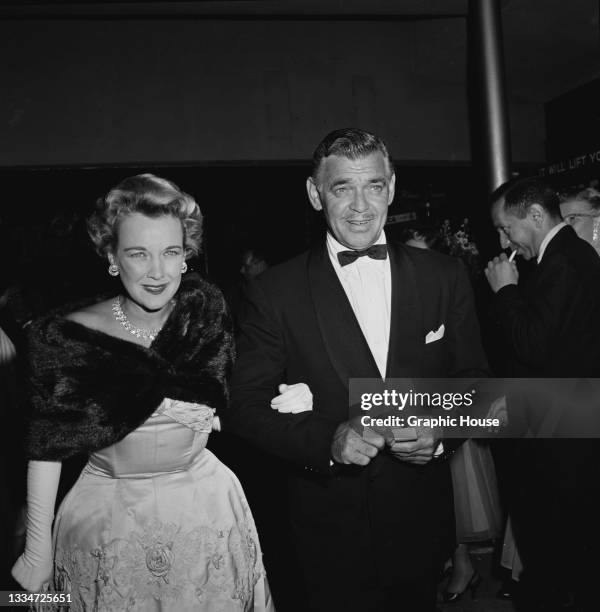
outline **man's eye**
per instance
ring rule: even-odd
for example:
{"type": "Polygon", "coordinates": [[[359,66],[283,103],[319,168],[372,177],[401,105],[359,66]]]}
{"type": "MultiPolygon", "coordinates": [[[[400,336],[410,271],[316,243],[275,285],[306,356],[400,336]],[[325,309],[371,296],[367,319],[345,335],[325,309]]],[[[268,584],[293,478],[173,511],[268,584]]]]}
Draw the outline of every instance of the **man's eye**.
{"type": "Polygon", "coordinates": [[[347,190],[347,188],[345,187],[338,187],[334,189],[334,193],[336,196],[340,196],[345,194],[347,190]]]}
{"type": "Polygon", "coordinates": [[[381,193],[383,190],[383,185],[379,184],[372,184],[370,187],[371,191],[375,192],[376,193],[381,193]]]}

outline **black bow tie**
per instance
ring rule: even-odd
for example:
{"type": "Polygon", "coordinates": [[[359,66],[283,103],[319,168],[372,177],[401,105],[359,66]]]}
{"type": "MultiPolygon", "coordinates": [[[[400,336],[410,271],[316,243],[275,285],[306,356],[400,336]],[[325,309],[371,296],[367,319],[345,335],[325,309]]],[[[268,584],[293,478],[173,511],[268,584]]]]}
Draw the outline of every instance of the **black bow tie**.
{"type": "Polygon", "coordinates": [[[373,259],[381,260],[385,260],[387,256],[387,244],[377,244],[369,247],[369,248],[362,250],[351,250],[338,252],[337,256],[339,262],[342,267],[354,262],[358,257],[367,256],[373,259]]]}

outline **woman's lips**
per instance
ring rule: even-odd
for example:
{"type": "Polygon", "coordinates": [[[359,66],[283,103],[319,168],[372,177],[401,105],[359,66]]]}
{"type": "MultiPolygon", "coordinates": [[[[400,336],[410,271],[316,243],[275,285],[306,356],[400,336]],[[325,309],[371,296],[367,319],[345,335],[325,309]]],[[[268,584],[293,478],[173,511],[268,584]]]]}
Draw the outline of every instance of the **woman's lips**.
{"type": "Polygon", "coordinates": [[[152,294],[159,294],[163,292],[166,288],[167,287],[166,283],[161,285],[142,285],[143,289],[148,292],[152,294]]]}

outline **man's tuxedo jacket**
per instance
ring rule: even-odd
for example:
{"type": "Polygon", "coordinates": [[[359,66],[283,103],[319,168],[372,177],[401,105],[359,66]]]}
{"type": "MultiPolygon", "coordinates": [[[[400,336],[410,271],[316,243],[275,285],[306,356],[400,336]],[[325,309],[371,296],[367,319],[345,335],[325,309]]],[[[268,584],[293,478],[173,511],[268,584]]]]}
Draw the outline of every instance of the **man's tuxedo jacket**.
{"type": "MultiPolygon", "coordinates": [[[[367,467],[330,465],[330,451],[334,430],[349,417],[348,379],[381,376],[333,266],[324,243],[258,277],[249,290],[245,304],[231,390],[231,409],[226,425],[261,448],[280,456],[295,466],[290,484],[292,519],[301,561],[316,574],[344,576],[358,582],[375,569],[377,584],[389,584],[434,570],[452,551],[455,530],[451,484],[447,461],[435,459],[424,467],[407,464],[382,451],[367,467]],[[281,383],[306,382],[314,396],[313,412],[281,415],[269,406],[281,383]]],[[[392,284],[390,335],[386,377],[467,377],[485,375],[488,366],[482,350],[469,280],[461,261],[429,251],[389,243],[392,284]],[[443,325],[446,331],[441,339],[425,344],[426,335],[443,325]]]]}
{"type": "MultiPolygon", "coordinates": [[[[576,591],[575,585],[590,582],[584,577],[597,575],[598,565],[597,552],[600,539],[596,507],[588,501],[599,496],[598,440],[562,437],[582,428],[590,417],[586,409],[599,401],[593,396],[581,405],[570,397],[567,385],[572,384],[581,391],[582,378],[600,378],[600,256],[568,226],[561,229],[549,242],[541,261],[532,272],[525,286],[508,285],[494,295],[493,311],[507,345],[513,377],[574,379],[560,382],[526,383],[526,388],[535,390],[533,395],[520,392],[508,395],[508,422],[516,433],[527,434],[527,438],[506,440],[502,445],[502,461],[507,478],[506,493],[517,544],[525,569],[521,582],[525,591],[540,599],[553,593],[551,585],[576,591]],[[565,578],[565,562],[556,566],[556,559],[569,559],[569,573],[578,578],[574,583],[565,578]],[[561,439],[547,438],[559,432],[561,439]]],[[[598,435],[598,420],[592,411],[592,426],[587,434],[598,435]]]]}
{"type": "Polygon", "coordinates": [[[513,375],[525,377],[565,378],[570,377],[600,377],[600,258],[592,247],[577,236],[571,226],[562,228],[548,244],[541,261],[533,271],[526,287],[522,289],[516,285],[505,286],[496,293],[493,304],[495,317],[499,324],[513,360],[513,375]]]}

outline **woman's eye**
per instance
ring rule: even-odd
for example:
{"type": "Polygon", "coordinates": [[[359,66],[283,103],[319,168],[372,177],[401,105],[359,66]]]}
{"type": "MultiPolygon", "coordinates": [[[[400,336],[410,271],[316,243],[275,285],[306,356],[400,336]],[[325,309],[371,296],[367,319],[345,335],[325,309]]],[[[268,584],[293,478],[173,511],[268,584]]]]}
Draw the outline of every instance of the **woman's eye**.
{"type": "Polygon", "coordinates": [[[165,254],[169,256],[178,256],[180,255],[180,251],[176,250],[167,250],[165,254]]]}
{"type": "Polygon", "coordinates": [[[144,258],[146,254],[143,252],[134,252],[129,254],[130,257],[139,258],[144,258]]]}

